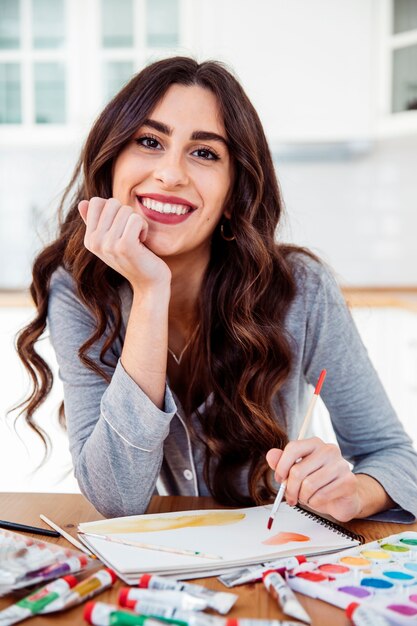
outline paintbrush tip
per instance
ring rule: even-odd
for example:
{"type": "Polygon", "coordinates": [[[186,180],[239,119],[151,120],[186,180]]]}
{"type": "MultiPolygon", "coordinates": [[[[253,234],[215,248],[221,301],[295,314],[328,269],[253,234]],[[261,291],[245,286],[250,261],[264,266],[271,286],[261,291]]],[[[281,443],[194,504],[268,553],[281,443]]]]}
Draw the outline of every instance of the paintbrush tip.
{"type": "Polygon", "coordinates": [[[272,524],[273,524],[274,519],[271,515],[271,517],[269,517],[267,525],[267,529],[270,530],[272,528],[272,524]]]}

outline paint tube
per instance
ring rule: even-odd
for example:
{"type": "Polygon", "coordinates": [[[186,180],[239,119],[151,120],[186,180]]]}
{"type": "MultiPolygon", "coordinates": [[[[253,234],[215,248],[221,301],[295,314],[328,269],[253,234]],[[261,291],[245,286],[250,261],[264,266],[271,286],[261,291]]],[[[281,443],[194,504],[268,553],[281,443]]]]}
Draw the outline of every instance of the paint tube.
{"type": "MultiPolygon", "coordinates": [[[[114,605],[101,602],[88,602],[85,607],[83,616],[88,623],[94,626],[161,626],[161,621],[149,616],[139,615],[120,608],[114,605]]],[[[184,622],[174,622],[179,626],[187,626],[184,622]]]]}
{"type": "Polygon", "coordinates": [[[311,622],[310,618],[298,600],[293,592],[287,584],[284,578],[277,571],[266,571],[263,575],[263,581],[267,590],[277,602],[279,602],[284,613],[299,620],[310,624],[311,622]]]}
{"type": "Polygon", "coordinates": [[[93,597],[102,591],[112,586],[117,579],[116,575],[109,567],[98,571],[93,574],[73,587],[69,593],[46,607],[41,614],[66,609],[78,605],[93,597]]]}
{"type": "Polygon", "coordinates": [[[65,574],[75,573],[80,571],[88,565],[89,561],[88,556],[82,555],[76,558],[75,556],[57,563],[49,566],[37,572],[33,572],[28,576],[33,577],[41,576],[45,578],[47,577],[49,578],[61,576],[65,574]]]}
{"type": "Polygon", "coordinates": [[[207,607],[215,610],[222,614],[227,614],[237,600],[238,595],[227,592],[219,592],[211,590],[201,585],[179,581],[155,575],[147,574],[142,574],[137,585],[141,588],[156,590],[166,590],[185,591],[193,596],[201,598],[207,601],[207,607]]]}
{"type": "Polygon", "coordinates": [[[57,600],[67,595],[71,588],[75,586],[78,580],[73,576],[67,576],[49,583],[13,605],[0,612],[0,626],[9,626],[25,619],[31,616],[42,613],[46,608],[57,600]]]}
{"type": "Polygon", "coordinates": [[[29,573],[34,571],[38,571],[43,568],[52,565],[58,561],[62,553],[50,549],[44,544],[35,542],[21,547],[13,554],[8,555],[7,561],[5,569],[10,572],[16,581],[25,576],[29,573]]]}
{"type": "Polygon", "coordinates": [[[144,589],[123,587],[119,593],[119,604],[125,607],[127,601],[132,600],[136,601],[139,600],[151,604],[168,605],[180,609],[195,611],[201,611],[209,607],[207,600],[199,597],[194,596],[186,592],[171,590],[166,590],[144,589]]]}
{"type": "Polygon", "coordinates": [[[143,615],[166,621],[172,623],[184,623],[188,626],[224,626],[226,619],[199,612],[177,608],[171,605],[166,605],[147,602],[142,600],[138,600],[128,599],[124,593],[121,598],[119,595],[119,604],[124,607],[129,608],[137,614],[143,615]]]}
{"type": "Polygon", "coordinates": [[[382,615],[377,613],[374,606],[372,608],[356,603],[350,603],[346,609],[346,614],[355,626],[390,626],[390,622],[382,615]]]}
{"type": "Polygon", "coordinates": [[[226,620],[225,626],[300,626],[300,622],[288,622],[287,620],[271,619],[252,619],[249,618],[245,619],[230,619],[226,620]]]}
{"type": "Polygon", "coordinates": [[[13,585],[13,589],[16,590],[20,588],[56,578],[68,574],[73,574],[81,571],[87,568],[90,563],[90,561],[87,556],[83,555],[79,557],[73,557],[33,572],[27,574],[13,585]]]}
{"type": "Polygon", "coordinates": [[[44,542],[26,539],[26,537],[24,542],[20,537],[16,539],[13,532],[8,536],[0,535],[1,540],[0,545],[2,557],[2,569],[4,574],[1,578],[1,583],[9,586],[3,592],[11,591],[15,589],[46,580],[47,579],[41,577],[37,578],[36,575],[46,568],[51,567],[62,561],[74,556],[74,552],[70,550],[66,550],[44,542]]]}
{"type": "Polygon", "coordinates": [[[150,604],[142,601],[126,600],[125,606],[136,613],[172,623],[184,623],[188,626],[300,626],[299,622],[256,619],[244,619],[224,618],[199,612],[183,610],[167,605],[162,605],[150,604]]]}
{"type": "Polygon", "coordinates": [[[291,569],[297,567],[301,564],[306,562],[306,558],[301,555],[285,558],[281,558],[263,565],[258,565],[250,567],[235,569],[218,577],[218,580],[227,587],[232,587],[238,585],[254,582],[262,580],[262,576],[265,571],[275,570],[276,571],[291,569]]]}

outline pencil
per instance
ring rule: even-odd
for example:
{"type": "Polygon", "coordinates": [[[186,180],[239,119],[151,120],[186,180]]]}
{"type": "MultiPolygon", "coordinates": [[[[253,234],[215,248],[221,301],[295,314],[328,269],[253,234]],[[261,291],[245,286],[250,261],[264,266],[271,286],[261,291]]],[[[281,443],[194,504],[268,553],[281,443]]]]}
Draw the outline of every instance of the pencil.
{"type": "MultiPolygon", "coordinates": [[[[303,439],[307,430],[314,407],[321,390],[325,378],[327,373],[324,368],[321,372],[312,397],[308,406],[297,440],[303,439]]],[[[275,499],[267,525],[269,531],[272,527],[276,513],[283,498],[286,488],[287,480],[284,480],[281,484],[275,499]]]]}
{"type": "Polygon", "coordinates": [[[193,556],[210,559],[221,560],[223,557],[216,555],[209,554],[198,551],[186,549],[179,549],[166,546],[144,543],[136,541],[130,541],[109,536],[81,531],[77,532],[88,537],[93,537],[120,544],[133,547],[164,552],[189,556],[193,556]]]}
{"type": "Polygon", "coordinates": [[[1,528],[13,531],[18,531],[25,532],[53,537],[58,537],[60,536],[59,532],[24,524],[2,520],[0,520],[0,528],[1,528]]]}
{"type": "Polygon", "coordinates": [[[51,527],[56,531],[70,543],[78,549],[85,553],[92,558],[98,558],[80,542],[45,516],[42,514],[40,514],[40,518],[47,524],[51,527]]]}

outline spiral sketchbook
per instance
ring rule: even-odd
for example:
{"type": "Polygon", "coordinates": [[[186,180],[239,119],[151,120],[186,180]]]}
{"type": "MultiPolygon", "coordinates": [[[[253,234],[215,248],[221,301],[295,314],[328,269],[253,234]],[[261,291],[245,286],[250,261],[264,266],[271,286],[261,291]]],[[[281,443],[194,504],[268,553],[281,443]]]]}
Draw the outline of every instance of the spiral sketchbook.
{"type": "Polygon", "coordinates": [[[292,555],[316,555],[353,547],[362,542],[362,538],[329,521],[298,507],[292,507],[283,502],[280,507],[271,530],[267,530],[267,522],[272,506],[264,506],[236,509],[216,509],[139,515],[79,524],[80,538],[102,561],[115,570],[122,579],[129,583],[137,582],[138,574],[149,572],[186,578],[218,574],[232,567],[261,563],[292,555]]]}

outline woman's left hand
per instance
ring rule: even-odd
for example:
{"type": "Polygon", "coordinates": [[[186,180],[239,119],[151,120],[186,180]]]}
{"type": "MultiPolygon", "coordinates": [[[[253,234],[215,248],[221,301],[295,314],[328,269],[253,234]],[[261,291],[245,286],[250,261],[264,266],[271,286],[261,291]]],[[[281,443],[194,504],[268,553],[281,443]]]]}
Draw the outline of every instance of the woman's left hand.
{"type": "Polygon", "coordinates": [[[269,465],[275,472],[275,480],[280,483],[287,479],[287,483],[285,495],[287,503],[294,506],[298,502],[306,505],[319,513],[328,514],[340,521],[344,522],[359,516],[363,508],[361,482],[351,471],[349,464],[342,456],[337,445],[324,443],[321,439],[316,437],[289,442],[283,451],[275,448],[268,451],[266,458],[269,465]]]}

